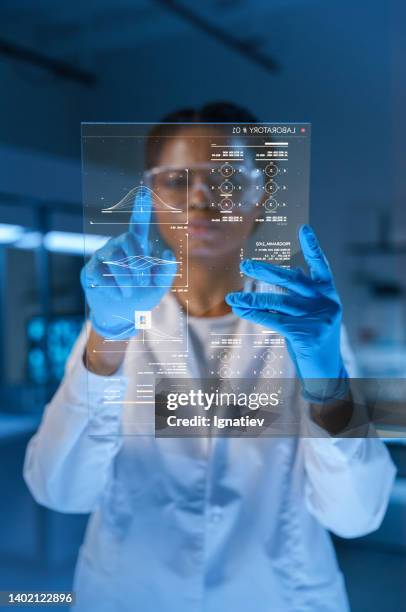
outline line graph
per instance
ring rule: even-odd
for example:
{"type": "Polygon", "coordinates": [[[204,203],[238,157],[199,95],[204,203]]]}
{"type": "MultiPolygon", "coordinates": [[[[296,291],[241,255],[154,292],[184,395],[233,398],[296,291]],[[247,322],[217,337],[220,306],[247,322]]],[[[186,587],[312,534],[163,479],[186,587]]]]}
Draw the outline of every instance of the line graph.
{"type": "MultiPolygon", "coordinates": [[[[129,340],[124,340],[129,346],[125,351],[129,353],[137,353],[147,351],[150,346],[159,345],[160,352],[171,353],[175,350],[188,353],[188,301],[186,301],[185,314],[181,311],[177,312],[178,319],[173,326],[178,329],[175,335],[161,329],[156,323],[160,321],[159,314],[160,304],[151,312],[151,318],[153,325],[147,329],[139,329],[139,333],[135,335],[129,340]]],[[[120,340],[128,334],[128,328],[136,330],[136,321],[119,315],[112,315],[112,318],[119,319],[128,323],[127,329],[120,333],[111,335],[103,340],[106,347],[120,340]]],[[[107,348],[105,349],[94,349],[93,352],[98,353],[121,352],[122,349],[107,348]]],[[[154,366],[158,366],[157,362],[154,366]]]]}
{"type": "Polygon", "coordinates": [[[135,221],[140,224],[145,223],[149,225],[172,225],[174,222],[183,226],[188,224],[189,216],[189,177],[188,169],[185,169],[186,179],[186,190],[185,199],[175,204],[168,203],[157,191],[152,189],[141,180],[139,184],[131,189],[117,202],[109,206],[100,207],[95,205],[95,202],[89,202],[85,205],[88,212],[85,218],[88,224],[91,226],[101,225],[106,226],[118,226],[122,225],[127,226],[133,214],[140,213],[139,218],[135,221]],[[149,206],[152,201],[152,211],[163,213],[159,222],[154,214],[150,215],[145,213],[149,212],[149,206]]]}
{"type": "MultiPolygon", "coordinates": [[[[110,267],[110,268],[116,266],[123,269],[127,269],[132,271],[132,273],[104,273],[103,276],[133,276],[134,272],[138,273],[149,270],[156,266],[164,266],[168,264],[180,263],[182,262],[145,255],[135,255],[116,260],[105,260],[103,263],[110,267]]],[[[162,272],[159,272],[160,275],[166,275],[162,272]]],[[[172,272],[167,274],[172,276],[172,272]]]]}
{"type": "MultiPolygon", "coordinates": [[[[148,329],[148,335],[152,336],[152,340],[157,342],[161,341],[180,342],[184,341],[183,337],[174,336],[163,331],[158,329],[150,328],[152,329],[148,329]]],[[[122,336],[126,335],[128,330],[126,330],[118,334],[115,334],[110,337],[104,339],[106,343],[111,342],[119,341],[122,336]]],[[[133,342],[140,342],[144,344],[146,339],[145,334],[145,330],[141,329],[142,333],[139,338],[137,335],[133,340],[133,342]]],[[[128,322],[135,327],[133,321],[125,317],[116,315],[112,315],[113,318],[117,318],[128,322]]]]}
{"type": "Polygon", "coordinates": [[[102,209],[101,213],[129,213],[144,212],[148,209],[146,202],[147,198],[152,198],[154,208],[157,210],[172,213],[181,213],[183,212],[182,208],[173,206],[164,201],[157,193],[147,186],[141,183],[140,185],[133,188],[120,200],[116,203],[109,207],[102,209]]]}
{"type": "MultiPolygon", "coordinates": [[[[106,279],[105,284],[97,284],[98,288],[107,288],[111,286],[109,283],[111,278],[120,278],[119,286],[124,287],[130,287],[137,288],[146,286],[148,274],[154,275],[162,277],[168,275],[177,277],[183,280],[182,285],[178,285],[178,289],[180,288],[185,289],[189,287],[189,256],[188,252],[189,238],[188,234],[178,235],[177,259],[171,260],[166,258],[148,255],[137,255],[127,256],[117,260],[109,259],[103,259],[103,263],[107,268],[102,272],[102,276],[106,279]],[[175,275],[170,269],[167,273],[164,268],[169,264],[177,264],[175,275]]],[[[161,279],[162,284],[157,284],[155,278],[154,287],[166,287],[165,278],[161,279]]]]}

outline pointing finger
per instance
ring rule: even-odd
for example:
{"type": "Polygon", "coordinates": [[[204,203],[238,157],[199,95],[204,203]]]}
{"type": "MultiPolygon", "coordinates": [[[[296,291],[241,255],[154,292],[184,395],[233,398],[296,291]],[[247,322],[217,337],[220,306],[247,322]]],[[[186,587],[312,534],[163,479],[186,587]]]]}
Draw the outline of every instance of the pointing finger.
{"type": "Polygon", "coordinates": [[[152,207],[152,197],[151,192],[148,187],[143,185],[136,189],[136,192],[133,209],[131,214],[129,230],[138,237],[139,241],[144,253],[147,253],[148,249],[148,238],[152,207]]]}
{"type": "Polygon", "coordinates": [[[307,264],[308,264],[311,276],[312,279],[321,282],[327,282],[332,281],[332,276],[329,264],[320,246],[316,236],[312,229],[307,225],[303,225],[299,231],[299,238],[303,254],[307,264]]]}

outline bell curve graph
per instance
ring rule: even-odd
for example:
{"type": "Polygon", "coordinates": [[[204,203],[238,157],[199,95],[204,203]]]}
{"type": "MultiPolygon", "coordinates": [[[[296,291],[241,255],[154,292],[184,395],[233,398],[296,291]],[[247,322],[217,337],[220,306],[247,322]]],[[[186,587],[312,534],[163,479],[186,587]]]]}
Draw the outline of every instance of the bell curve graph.
{"type": "MultiPolygon", "coordinates": [[[[122,219],[123,215],[139,214],[138,223],[143,223],[142,214],[148,210],[146,200],[151,201],[153,210],[164,213],[168,215],[168,220],[161,219],[159,224],[168,224],[178,223],[182,225],[188,225],[188,210],[189,188],[187,179],[186,186],[185,201],[178,204],[171,204],[167,202],[160,196],[158,192],[146,185],[141,180],[139,185],[131,189],[118,201],[109,206],[96,210],[93,209],[93,215],[88,219],[89,225],[128,225],[128,220],[122,219]],[[176,220],[179,215],[179,221],[176,220]]],[[[152,214],[145,223],[153,225],[158,223],[152,214]]],[[[188,170],[186,169],[186,175],[188,178],[188,170]]],[[[94,207],[90,206],[89,212],[94,207]]]]}
{"type": "Polygon", "coordinates": [[[178,213],[182,213],[182,208],[178,208],[167,203],[155,192],[151,188],[141,183],[140,185],[132,189],[118,202],[107,208],[103,208],[101,212],[106,213],[123,212],[121,213],[145,212],[146,208],[145,200],[150,197],[151,197],[155,209],[166,212],[178,213]]]}

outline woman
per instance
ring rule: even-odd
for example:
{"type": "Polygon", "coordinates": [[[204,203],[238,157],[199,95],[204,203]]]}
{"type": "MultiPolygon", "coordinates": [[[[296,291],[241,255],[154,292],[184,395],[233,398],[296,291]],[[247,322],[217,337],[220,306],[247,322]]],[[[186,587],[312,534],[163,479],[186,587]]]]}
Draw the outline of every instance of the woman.
{"type": "MultiPolygon", "coordinates": [[[[180,291],[182,282],[176,272],[180,258],[179,242],[166,223],[165,213],[141,190],[142,206],[136,201],[129,231],[114,239],[93,256],[81,276],[90,310],[90,331],[79,338],[58,391],[46,409],[43,421],[27,450],[25,479],[37,502],[62,512],[92,512],[75,574],[76,608],[81,611],[246,611],[348,611],[344,584],[327,530],[344,537],[362,536],[378,527],[384,515],[395,472],[384,445],[378,439],[335,436],[351,422],[352,402],[348,382],[353,366],[341,332],[341,307],[327,262],[310,227],[301,227],[300,242],[311,275],[253,261],[243,262],[241,269],[247,281],[243,284],[239,266],[241,247],[254,229],[258,209],[247,207],[243,223],[227,225],[227,238],[221,225],[214,223],[204,170],[208,152],[194,138],[193,122],[254,122],[254,118],[238,107],[214,104],[197,111],[183,111],[166,119],[178,123],[165,145],[158,147],[153,137],[146,154],[147,178],[162,190],[177,188],[167,182],[166,169],[190,168],[189,202],[189,291],[180,291]],[[216,377],[209,340],[211,334],[238,334],[245,338],[272,327],[286,338],[286,348],[281,349],[283,377],[301,380],[290,395],[293,406],[303,414],[305,437],[257,438],[156,438],[151,435],[148,405],[135,414],[132,406],[139,384],[145,384],[152,363],[168,363],[163,350],[147,329],[143,334],[143,352],[136,350],[140,335],[133,322],[134,311],[157,313],[161,326],[167,333],[187,307],[189,354],[184,377],[216,377]],[[149,256],[148,228],[151,203],[161,236],[170,248],[158,265],[124,283],[109,263],[125,258],[149,256]],[[284,293],[255,292],[256,280],[287,288],[284,293]],[[324,400],[313,379],[332,379],[324,400]],[[104,403],[109,380],[115,396],[126,401],[104,403]],[[106,269],[112,276],[106,287],[106,269]]],[[[235,370],[239,378],[265,377],[259,352],[248,343],[240,348],[241,360],[235,370]]],[[[213,136],[219,128],[206,127],[213,136]]]]}

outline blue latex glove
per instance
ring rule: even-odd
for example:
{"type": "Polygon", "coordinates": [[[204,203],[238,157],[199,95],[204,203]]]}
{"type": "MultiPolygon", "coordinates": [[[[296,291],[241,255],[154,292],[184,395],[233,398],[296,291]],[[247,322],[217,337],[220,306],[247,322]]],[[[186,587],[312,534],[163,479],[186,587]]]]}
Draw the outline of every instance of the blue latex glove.
{"type": "Polygon", "coordinates": [[[129,231],[115,238],[110,239],[102,248],[95,252],[81,272],[81,281],[90,310],[90,318],[93,327],[98,334],[109,339],[122,340],[136,335],[140,331],[135,328],[135,311],[149,311],[155,307],[172,285],[177,266],[174,254],[169,250],[164,251],[161,259],[150,256],[148,237],[152,205],[152,201],[149,191],[140,189],[137,194],[129,226],[129,231]]]}
{"type": "Polygon", "coordinates": [[[316,402],[345,396],[348,391],[347,374],[344,367],[340,350],[340,338],[342,315],[342,306],[335,288],[330,267],[313,231],[309,226],[305,225],[299,229],[299,238],[304,257],[309,267],[310,277],[299,269],[285,269],[275,265],[247,259],[241,263],[241,272],[257,280],[284,288],[286,293],[265,292],[261,293],[248,292],[230,293],[225,298],[235,314],[252,322],[274,330],[284,336],[287,342],[287,347],[296,367],[297,373],[301,380],[305,398],[316,402]]]}

